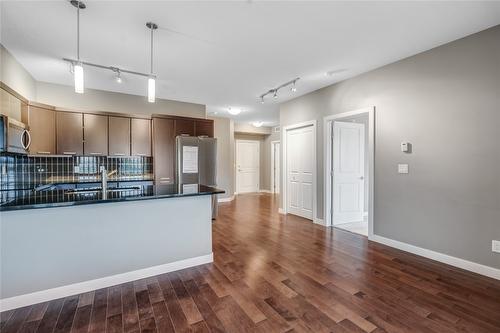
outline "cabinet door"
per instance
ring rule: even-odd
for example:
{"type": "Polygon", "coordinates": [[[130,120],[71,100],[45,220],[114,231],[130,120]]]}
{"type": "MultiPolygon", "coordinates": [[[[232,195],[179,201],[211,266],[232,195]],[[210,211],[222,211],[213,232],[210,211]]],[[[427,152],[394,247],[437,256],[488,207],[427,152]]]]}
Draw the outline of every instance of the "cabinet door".
{"type": "Polygon", "coordinates": [[[57,154],[72,155],[83,155],[83,116],[81,113],[63,112],[56,112],[56,132],[57,150],[57,154]]]}
{"type": "Polygon", "coordinates": [[[151,156],[151,121],[148,119],[143,119],[131,118],[131,155],[136,156],[151,156]]]}
{"type": "Polygon", "coordinates": [[[41,107],[29,106],[29,125],[31,137],[32,140],[29,149],[30,154],[39,155],[51,155],[56,154],[56,113],[54,110],[42,108],[41,107]]]}
{"type": "Polygon", "coordinates": [[[89,114],[84,114],[84,154],[87,155],[94,155],[92,156],[101,155],[105,156],[108,155],[108,116],[89,114]]]}
{"type": "Polygon", "coordinates": [[[214,126],[213,121],[209,120],[196,120],[195,125],[195,135],[198,136],[202,136],[213,137],[214,135],[214,126]]]}
{"type": "Polygon", "coordinates": [[[181,135],[195,136],[195,121],[191,119],[175,119],[175,137],[181,135]]]}
{"type": "Polygon", "coordinates": [[[108,123],[109,129],[109,156],[130,156],[130,118],[120,117],[115,117],[111,116],[108,118],[109,124],[108,123]]]}
{"type": "Polygon", "coordinates": [[[155,178],[155,184],[170,184],[174,182],[175,149],[174,124],[174,120],[162,118],[153,118],[153,158],[155,178]]]}

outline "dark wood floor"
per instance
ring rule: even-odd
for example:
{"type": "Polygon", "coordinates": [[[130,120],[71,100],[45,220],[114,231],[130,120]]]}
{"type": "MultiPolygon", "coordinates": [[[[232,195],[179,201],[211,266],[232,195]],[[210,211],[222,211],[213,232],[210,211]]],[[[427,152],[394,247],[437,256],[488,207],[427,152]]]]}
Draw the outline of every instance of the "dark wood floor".
{"type": "Polygon", "coordinates": [[[500,282],[367,241],[366,238],[338,230],[326,229],[296,217],[277,215],[277,201],[271,195],[255,195],[239,196],[235,201],[220,208],[220,216],[213,229],[215,263],[74,296],[7,312],[1,314],[1,332],[217,332],[336,332],[500,332],[500,282]]]}

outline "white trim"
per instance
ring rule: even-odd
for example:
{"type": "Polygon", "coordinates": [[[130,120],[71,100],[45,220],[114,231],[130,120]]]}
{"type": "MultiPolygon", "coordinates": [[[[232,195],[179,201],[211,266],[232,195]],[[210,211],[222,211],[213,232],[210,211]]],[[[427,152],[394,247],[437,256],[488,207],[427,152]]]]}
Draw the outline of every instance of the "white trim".
{"type": "Polygon", "coordinates": [[[232,196],[224,198],[218,198],[218,203],[221,203],[233,201],[235,197],[233,194],[232,196]]]}
{"type": "Polygon", "coordinates": [[[326,226],[325,221],[324,223],[324,219],[316,218],[313,221],[314,223],[319,225],[326,226]]]}
{"type": "Polygon", "coordinates": [[[314,164],[313,171],[314,169],[313,180],[313,222],[317,215],[317,164],[316,143],[317,139],[316,130],[317,123],[315,119],[308,121],[286,126],[282,128],[282,136],[281,140],[282,144],[281,148],[283,157],[281,166],[282,174],[281,174],[283,194],[281,195],[282,199],[283,214],[287,214],[287,202],[288,204],[287,195],[287,153],[286,155],[287,147],[287,142],[286,137],[289,130],[305,127],[312,126],[313,130],[313,160],[314,164]]]}
{"type": "Polygon", "coordinates": [[[279,189],[278,192],[275,191],[275,145],[279,143],[281,149],[281,144],[280,140],[275,140],[270,142],[271,146],[271,171],[270,169],[271,177],[270,184],[271,188],[271,192],[274,193],[279,193],[279,189]]]}
{"type": "Polygon", "coordinates": [[[187,268],[213,262],[213,253],[210,254],[186,259],[169,263],[128,272],[96,279],[63,286],[12,297],[0,300],[0,311],[5,311],[17,308],[65,297],[91,291],[145,278],[162,274],[187,268]]]}
{"type": "Polygon", "coordinates": [[[373,106],[357,110],[328,116],[324,117],[324,136],[323,140],[324,146],[324,181],[325,179],[324,194],[325,201],[324,210],[325,226],[332,226],[332,216],[331,211],[332,207],[331,188],[331,177],[330,173],[332,160],[332,141],[331,143],[332,128],[331,123],[335,120],[351,117],[367,113],[369,118],[368,131],[368,148],[367,146],[369,157],[369,180],[368,199],[369,203],[368,214],[368,235],[369,237],[373,235],[374,225],[374,188],[375,184],[374,180],[375,160],[375,107],[373,106]]]}
{"type": "Polygon", "coordinates": [[[500,269],[495,268],[448,255],[419,247],[377,235],[369,236],[369,240],[402,250],[408,252],[430,259],[456,267],[495,279],[500,280],[500,269]]]}
{"type": "Polygon", "coordinates": [[[259,190],[260,193],[274,193],[270,190],[264,189],[259,190]]]}
{"type": "MultiPolygon", "coordinates": [[[[261,141],[259,140],[235,139],[235,162],[234,169],[236,180],[235,178],[236,191],[238,191],[238,185],[239,187],[238,180],[237,160],[238,156],[238,143],[240,142],[255,143],[257,144],[258,152],[257,156],[258,160],[257,177],[258,182],[257,187],[257,189],[260,189],[260,167],[261,159],[260,161],[261,145],[261,141]]],[[[250,192],[241,192],[244,193],[252,193],[250,192]]],[[[239,192],[235,192],[236,195],[239,192]]]]}
{"type": "Polygon", "coordinates": [[[284,209],[280,208],[278,209],[278,213],[282,215],[286,215],[286,211],[285,213],[284,209]]]}

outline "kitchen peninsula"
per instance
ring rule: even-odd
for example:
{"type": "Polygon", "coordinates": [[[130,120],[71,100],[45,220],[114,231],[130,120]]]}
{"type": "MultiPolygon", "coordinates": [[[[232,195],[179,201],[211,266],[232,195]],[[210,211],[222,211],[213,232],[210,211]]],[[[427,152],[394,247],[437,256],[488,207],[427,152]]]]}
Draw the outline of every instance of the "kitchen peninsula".
{"type": "Polygon", "coordinates": [[[1,256],[2,266],[1,277],[2,307],[12,308],[96,289],[205,263],[212,262],[211,217],[211,195],[224,192],[213,188],[199,185],[159,185],[146,187],[142,190],[115,193],[103,200],[99,192],[83,194],[80,198],[68,198],[62,190],[49,191],[36,195],[18,197],[0,206],[1,222],[1,256]]]}

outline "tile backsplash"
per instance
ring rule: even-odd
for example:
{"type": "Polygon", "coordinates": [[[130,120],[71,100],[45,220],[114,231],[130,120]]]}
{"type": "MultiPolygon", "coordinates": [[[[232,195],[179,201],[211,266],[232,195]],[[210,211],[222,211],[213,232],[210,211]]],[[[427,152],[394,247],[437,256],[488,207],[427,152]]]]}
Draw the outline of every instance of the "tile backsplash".
{"type": "Polygon", "coordinates": [[[114,172],[109,177],[109,181],[114,181],[135,180],[140,181],[153,179],[152,157],[122,157],[118,158],[114,157],[96,156],[73,156],[55,157],[33,156],[2,155],[0,158],[0,190],[27,189],[31,189],[43,185],[58,183],[69,183],[100,182],[100,174],[99,170],[101,165],[105,166],[108,173],[114,172]]]}

